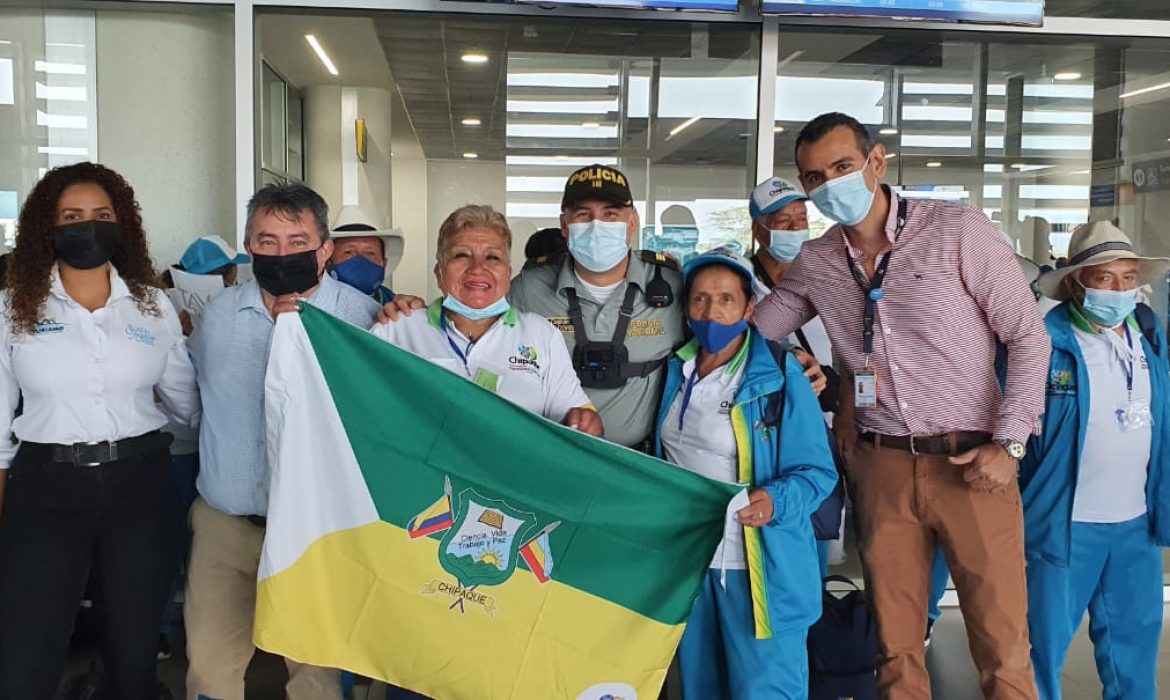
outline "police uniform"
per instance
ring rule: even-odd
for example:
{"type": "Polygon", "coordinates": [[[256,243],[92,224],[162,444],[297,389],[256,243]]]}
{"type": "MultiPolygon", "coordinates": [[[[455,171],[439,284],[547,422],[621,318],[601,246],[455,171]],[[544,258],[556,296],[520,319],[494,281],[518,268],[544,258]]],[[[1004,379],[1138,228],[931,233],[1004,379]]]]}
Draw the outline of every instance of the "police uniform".
{"type": "Polygon", "coordinates": [[[603,419],[606,440],[629,446],[642,447],[651,433],[661,395],[666,359],[681,344],[684,336],[684,321],[680,310],[682,279],[676,262],[661,254],[645,251],[631,254],[625,279],[603,305],[578,290],[578,282],[571,257],[565,256],[538,261],[523,270],[512,282],[509,300],[517,309],[542,315],[561,331],[582,379],[582,386],[603,419]],[[614,381],[612,377],[589,376],[589,370],[581,368],[586,342],[617,345],[618,340],[629,356],[625,368],[598,368],[595,374],[616,371],[624,373],[620,385],[612,388],[601,388],[590,385],[614,381]],[[571,313],[570,295],[576,297],[586,338],[578,338],[571,313]],[[615,339],[615,331],[623,316],[622,307],[628,296],[631,300],[625,334],[615,339]]]}
{"type": "Polygon", "coordinates": [[[41,319],[30,333],[13,333],[6,308],[0,311],[0,469],[6,469],[8,482],[0,523],[0,699],[50,697],[66,660],[69,636],[91,571],[100,599],[101,621],[107,632],[104,651],[112,696],[133,699],[156,696],[155,657],[159,629],[169,582],[167,560],[176,553],[172,533],[167,530],[169,437],[159,431],[168,420],[155,401],[156,392],[168,412],[188,422],[200,412],[195,374],[175,310],[161,290],[149,290],[158,314],[144,313],[113,266],[109,266],[110,296],[105,305],[91,313],[68,295],[54,265],[41,319]],[[23,413],[13,419],[23,395],[23,413]],[[22,442],[9,442],[10,433],[22,442]]]}
{"type": "Polygon", "coordinates": [[[570,358],[561,342],[556,329],[537,315],[509,309],[475,342],[470,341],[444,316],[441,299],[428,306],[425,314],[416,313],[387,324],[375,324],[370,333],[466,378],[521,407],[560,423],[571,408],[588,407],[590,403],[573,371],[570,358]]]}

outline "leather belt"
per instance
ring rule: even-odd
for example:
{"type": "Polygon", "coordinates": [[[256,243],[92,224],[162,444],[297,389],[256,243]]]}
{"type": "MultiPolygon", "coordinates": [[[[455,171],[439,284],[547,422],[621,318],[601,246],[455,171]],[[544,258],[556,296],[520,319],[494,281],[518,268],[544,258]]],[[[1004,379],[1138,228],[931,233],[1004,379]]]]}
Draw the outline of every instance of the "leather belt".
{"type": "Polygon", "coordinates": [[[266,528],[267,520],[265,516],[253,515],[248,515],[244,517],[248,522],[254,526],[262,529],[266,528]]]}
{"type": "Polygon", "coordinates": [[[861,433],[861,439],[871,443],[878,447],[885,447],[907,451],[913,454],[948,455],[956,455],[987,443],[991,441],[991,435],[983,432],[960,431],[936,435],[908,435],[896,436],[867,432],[861,433]]]}
{"type": "Polygon", "coordinates": [[[167,449],[173,439],[171,435],[160,431],[155,431],[122,440],[93,443],[55,444],[21,442],[21,449],[53,462],[69,464],[76,466],[94,466],[131,458],[155,451],[167,449]]]}

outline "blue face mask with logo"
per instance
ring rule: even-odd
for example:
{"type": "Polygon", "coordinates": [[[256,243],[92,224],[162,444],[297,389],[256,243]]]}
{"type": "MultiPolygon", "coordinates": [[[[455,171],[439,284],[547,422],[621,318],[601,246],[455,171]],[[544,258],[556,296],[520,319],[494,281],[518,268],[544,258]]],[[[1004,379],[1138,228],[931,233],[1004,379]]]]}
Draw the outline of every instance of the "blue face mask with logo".
{"type": "Polygon", "coordinates": [[[725,324],[712,320],[695,320],[688,317],[687,322],[700,345],[707,353],[713,354],[722,350],[748,329],[748,324],[746,320],[742,319],[732,324],[725,324]]]}
{"type": "Polygon", "coordinates": [[[869,212],[876,194],[876,190],[870,190],[865,183],[864,174],[869,162],[868,156],[861,169],[840,177],[829,180],[807,194],[821,212],[830,218],[846,226],[854,226],[860,223],[869,212]]]}
{"type": "Polygon", "coordinates": [[[444,297],[442,306],[446,309],[471,320],[481,320],[498,316],[507,312],[511,307],[506,297],[502,297],[495,302],[482,309],[473,309],[449,294],[444,297]]]}
{"type": "Polygon", "coordinates": [[[374,263],[361,255],[356,255],[341,263],[331,266],[329,272],[331,277],[352,287],[367,295],[371,295],[385,279],[385,268],[374,263]]]}
{"type": "Polygon", "coordinates": [[[1135,310],[1137,289],[1123,291],[1105,290],[1085,287],[1085,295],[1082,307],[1090,319],[1102,326],[1109,328],[1114,328],[1121,324],[1135,310]]]}
{"type": "Polygon", "coordinates": [[[800,251],[803,243],[810,239],[810,229],[802,230],[770,230],[770,243],[767,249],[772,257],[778,261],[785,262],[792,262],[800,251]]]}
{"type": "Polygon", "coordinates": [[[610,222],[595,220],[587,223],[569,223],[568,248],[571,256],[587,270],[598,273],[613,269],[628,255],[629,249],[627,241],[628,222],[616,221],[610,222]]]}

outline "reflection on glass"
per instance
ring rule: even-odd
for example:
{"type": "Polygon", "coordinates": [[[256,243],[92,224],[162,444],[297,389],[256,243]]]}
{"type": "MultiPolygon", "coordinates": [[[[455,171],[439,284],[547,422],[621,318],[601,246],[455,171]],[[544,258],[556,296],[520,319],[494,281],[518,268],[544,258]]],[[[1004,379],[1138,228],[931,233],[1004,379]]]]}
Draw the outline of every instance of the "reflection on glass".
{"type": "Polygon", "coordinates": [[[269,66],[265,62],[262,69],[261,112],[262,135],[261,160],[262,167],[284,172],[287,168],[286,133],[286,82],[269,66]]]}

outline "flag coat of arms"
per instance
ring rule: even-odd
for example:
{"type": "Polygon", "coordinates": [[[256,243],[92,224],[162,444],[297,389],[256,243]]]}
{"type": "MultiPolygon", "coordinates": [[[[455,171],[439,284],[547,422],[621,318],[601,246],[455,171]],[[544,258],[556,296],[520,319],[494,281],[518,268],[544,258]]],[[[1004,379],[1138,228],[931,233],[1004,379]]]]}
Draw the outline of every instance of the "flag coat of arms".
{"type": "Polygon", "coordinates": [[[254,638],[259,647],[304,663],[344,669],[424,693],[436,699],[655,700],[700,585],[723,531],[729,501],[739,490],[563,427],[517,407],[462,378],[304,304],[300,314],[282,314],[275,328],[266,383],[266,432],[272,469],[267,533],[259,574],[254,638]]]}

